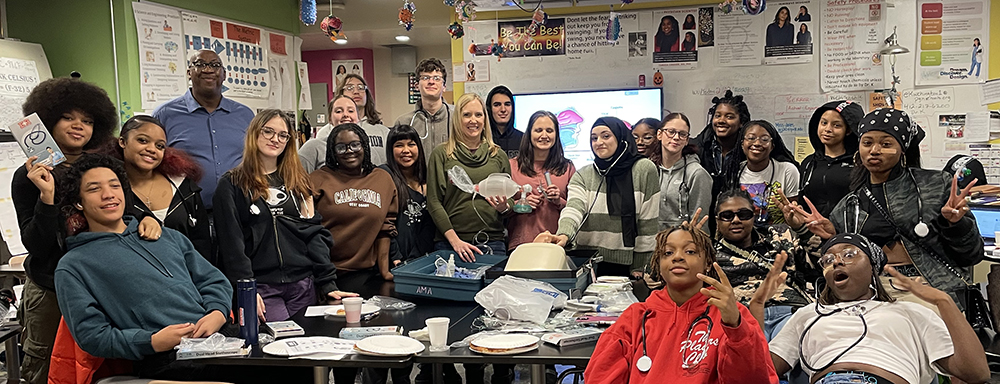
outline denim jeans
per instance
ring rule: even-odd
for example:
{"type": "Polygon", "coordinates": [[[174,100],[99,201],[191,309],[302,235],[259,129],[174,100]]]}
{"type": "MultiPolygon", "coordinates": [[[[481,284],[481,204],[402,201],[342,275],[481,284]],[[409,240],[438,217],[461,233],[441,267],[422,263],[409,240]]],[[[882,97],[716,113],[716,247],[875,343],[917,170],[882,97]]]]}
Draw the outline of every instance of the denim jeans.
{"type": "Polygon", "coordinates": [[[767,341],[770,342],[780,331],[788,321],[792,315],[792,307],[790,306],[778,305],[765,307],[764,320],[764,333],[767,341]]]}

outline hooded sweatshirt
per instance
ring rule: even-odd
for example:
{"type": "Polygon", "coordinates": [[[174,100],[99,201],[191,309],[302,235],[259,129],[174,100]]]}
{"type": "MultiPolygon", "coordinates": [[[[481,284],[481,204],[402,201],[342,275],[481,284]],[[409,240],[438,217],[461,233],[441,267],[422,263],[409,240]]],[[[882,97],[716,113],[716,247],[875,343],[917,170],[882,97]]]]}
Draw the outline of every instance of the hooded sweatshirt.
{"type": "MultiPolygon", "coordinates": [[[[333,124],[327,124],[319,129],[315,138],[308,140],[299,148],[298,153],[301,162],[307,173],[311,173],[325,165],[327,144],[330,133],[332,133],[334,126],[333,124]]],[[[371,124],[367,122],[367,117],[363,117],[358,124],[365,132],[369,136],[369,140],[371,151],[371,159],[374,165],[378,166],[386,163],[387,155],[385,145],[389,129],[381,124],[371,124]]]]}
{"type": "Polygon", "coordinates": [[[701,165],[697,154],[688,154],[668,168],[658,165],[660,180],[659,227],[660,231],[671,226],[678,225],[687,220],[685,215],[693,215],[699,207],[706,214],[711,210],[713,179],[701,165]]]}
{"type": "Polygon", "coordinates": [[[741,320],[737,328],[723,325],[720,310],[708,304],[708,297],[698,293],[679,307],[665,290],[657,290],[644,302],[632,304],[600,338],[585,372],[588,384],[616,383],[657,383],[672,382],[693,384],[702,383],[740,384],[779,383],[761,328],[745,306],[738,304],[741,320]],[[652,362],[651,368],[646,372],[639,371],[636,364],[643,355],[643,349],[652,362]],[[643,323],[645,316],[645,337],[643,337],[643,323]]]}
{"type": "Polygon", "coordinates": [[[489,122],[494,143],[500,146],[506,153],[509,159],[513,159],[517,157],[519,153],[520,144],[524,133],[514,128],[514,105],[512,92],[505,86],[501,85],[493,88],[489,93],[486,99],[486,106],[488,113],[489,122]],[[509,120],[505,127],[505,131],[502,134],[499,129],[499,125],[494,118],[492,111],[492,98],[498,94],[506,95],[511,101],[511,106],[509,114],[509,120]]]}
{"type": "MultiPolygon", "coordinates": [[[[860,120],[864,114],[862,107],[858,104],[847,101],[833,101],[822,106],[815,111],[809,123],[809,136],[814,152],[804,159],[800,167],[801,173],[799,195],[808,197],[824,217],[828,217],[833,208],[841,198],[850,193],[850,175],[854,168],[853,158],[858,149],[859,139],[856,133],[860,120]],[[831,110],[839,112],[844,120],[848,130],[844,139],[845,153],[836,157],[829,157],[825,155],[825,147],[819,136],[818,129],[820,118],[825,112],[831,110]]],[[[805,206],[804,200],[799,203],[805,206]]]]}
{"type": "Polygon", "coordinates": [[[74,339],[83,350],[97,357],[137,360],[155,353],[151,343],[151,336],[168,325],[195,322],[215,310],[228,315],[230,310],[233,291],[225,276],[202,256],[183,234],[164,226],[161,237],[155,241],[141,240],[138,234],[138,221],[126,215],[127,229],[122,233],[100,232],[85,232],[66,239],[68,251],[59,262],[55,272],[55,283],[61,311],[74,339]]]}

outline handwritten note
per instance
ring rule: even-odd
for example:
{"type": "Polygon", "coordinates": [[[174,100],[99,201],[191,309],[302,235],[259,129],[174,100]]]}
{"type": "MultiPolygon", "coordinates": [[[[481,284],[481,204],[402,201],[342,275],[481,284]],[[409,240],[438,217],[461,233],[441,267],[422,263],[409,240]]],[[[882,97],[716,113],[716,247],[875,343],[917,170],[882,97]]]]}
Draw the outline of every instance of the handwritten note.
{"type": "Polygon", "coordinates": [[[775,110],[774,119],[810,119],[815,110],[827,101],[826,97],[822,95],[784,95],[775,97],[775,110]]]}
{"type": "Polygon", "coordinates": [[[984,82],[980,86],[980,96],[982,105],[988,105],[988,104],[1000,102],[1000,79],[995,79],[984,82]]]}
{"type": "Polygon", "coordinates": [[[954,109],[954,88],[950,87],[941,87],[940,88],[913,90],[906,90],[902,91],[903,109],[909,113],[917,115],[923,115],[938,111],[950,111],[954,109]]]}

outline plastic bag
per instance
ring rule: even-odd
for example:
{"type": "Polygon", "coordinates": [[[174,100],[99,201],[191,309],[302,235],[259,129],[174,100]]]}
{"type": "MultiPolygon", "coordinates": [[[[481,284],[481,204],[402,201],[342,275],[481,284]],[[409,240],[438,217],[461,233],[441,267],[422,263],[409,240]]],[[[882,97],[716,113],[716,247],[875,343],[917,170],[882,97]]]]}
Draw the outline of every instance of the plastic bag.
{"type": "Polygon", "coordinates": [[[548,283],[506,275],[499,278],[475,295],[475,300],[491,314],[501,319],[529,321],[538,324],[543,324],[553,308],[560,309],[564,306],[568,296],[548,283]]]}
{"type": "Polygon", "coordinates": [[[373,304],[384,310],[404,310],[411,309],[416,307],[415,303],[395,298],[384,296],[376,295],[365,301],[368,303],[373,304]]]}
{"type": "Polygon", "coordinates": [[[186,351],[231,351],[240,350],[246,342],[242,339],[236,338],[228,338],[219,333],[215,333],[207,338],[182,338],[180,344],[175,349],[186,351]]]}
{"type": "Polygon", "coordinates": [[[601,312],[621,313],[632,304],[638,302],[638,300],[630,289],[625,291],[604,292],[598,296],[598,303],[601,312]]]}

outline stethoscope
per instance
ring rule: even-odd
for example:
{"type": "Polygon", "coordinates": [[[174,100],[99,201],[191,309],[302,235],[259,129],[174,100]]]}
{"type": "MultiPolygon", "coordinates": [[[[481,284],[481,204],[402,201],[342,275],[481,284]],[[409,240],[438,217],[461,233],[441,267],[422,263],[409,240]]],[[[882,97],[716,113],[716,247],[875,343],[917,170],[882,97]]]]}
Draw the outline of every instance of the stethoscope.
{"type": "MultiPolygon", "coordinates": [[[[421,107],[421,108],[416,111],[423,116],[424,123],[425,129],[425,133],[419,138],[422,140],[426,139],[430,133],[430,127],[433,122],[428,112],[421,107]]],[[[447,114],[445,122],[450,124],[451,116],[450,118],[451,113],[446,103],[442,103],[442,108],[444,108],[447,114]]],[[[411,118],[410,125],[412,128],[416,117],[418,116],[418,113],[414,113],[414,114],[411,118]]]]}
{"type": "MultiPolygon", "coordinates": [[[[691,217],[688,211],[688,204],[690,192],[690,189],[686,182],[687,180],[687,171],[688,161],[685,156],[683,159],[684,162],[682,170],[682,179],[679,187],[680,197],[680,207],[681,211],[678,215],[678,219],[687,220],[691,217]]],[[[664,195],[663,198],[666,202],[670,195],[664,195]]],[[[662,173],[660,173],[660,182],[662,185],[662,173]]]]}
{"type": "MultiPolygon", "coordinates": [[[[927,236],[929,233],[929,227],[922,219],[922,203],[921,192],[916,179],[910,168],[907,168],[907,172],[913,182],[917,197],[917,213],[918,223],[913,227],[913,231],[917,236],[922,238],[927,236]]],[[[855,199],[849,199],[847,203],[851,205],[852,201],[855,205],[855,230],[859,232],[858,224],[860,205],[856,195],[852,194],[855,199]]],[[[878,204],[875,199],[871,191],[867,187],[863,188],[868,199],[874,204],[878,204]]],[[[846,222],[846,212],[845,210],[845,224],[846,222]]]]}
{"type": "Polygon", "coordinates": [[[860,303],[846,307],[836,309],[830,312],[825,313],[821,312],[819,307],[823,305],[818,302],[814,309],[818,316],[806,327],[800,336],[798,352],[799,356],[799,360],[806,369],[815,372],[820,372],[824,371],[831,366],[866,337],[868,330],[867,322],[864,317],[865,309],[864,305],[876,297],[876,292],[872,297],[860,303]],[[834,315],[845,310],[856,315],[860,318],[864,328],[863,332],[859,338],[851,345],[822,367],[816,369],[810,365],[805,358],[802,351],[802,346],[805,338],[810,329],[822,318],[834,315]]]}
{"type": "Polygon", "coordinates": [[[608,173],[625,154],[628,148],[628,142],[622,141],[624,149],[617,159],[614,160],[608,168],[603,170],[595,163],[591,164],[601,177],[599,184],[595,190],[597,194],[591,204],[579,225],[576,233],[569,239],[569,243],[573,243],[576,237],[580,232],[579,230],[590,216],[593,208],[596,204],[600,189],[603,185],[608,173]]]}
{"type": "MultiPolygon", "coordinates": [[[[648,356],[647,349],[645,324],[648,316],[652,311],[647,309],[643,314],[641,327],[643,354],[636,362],[636,367],[639,371],[644,373],[650,371],[652,364],[652,359],[648,356]]],[[[694,320],[689,326],[687,333],[687,340],[690,340],[694,329],[701,321],[705,321],[707,325],[707,334],[710,335],[714,326],[714,322],[708,314],[711,306],[708,306],[703,313],[694,320]]],[[[686,364],[682,364],[682,368],[687,369],[692,368],[686,364]]]]}

